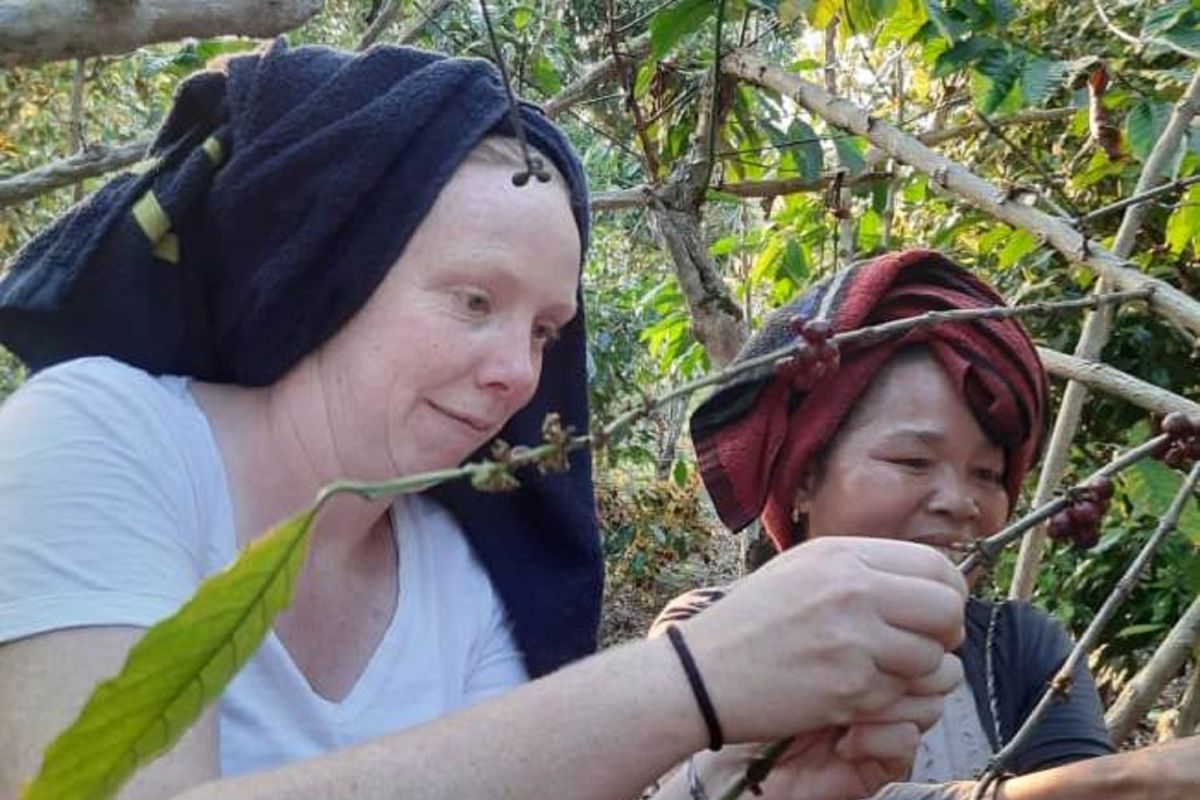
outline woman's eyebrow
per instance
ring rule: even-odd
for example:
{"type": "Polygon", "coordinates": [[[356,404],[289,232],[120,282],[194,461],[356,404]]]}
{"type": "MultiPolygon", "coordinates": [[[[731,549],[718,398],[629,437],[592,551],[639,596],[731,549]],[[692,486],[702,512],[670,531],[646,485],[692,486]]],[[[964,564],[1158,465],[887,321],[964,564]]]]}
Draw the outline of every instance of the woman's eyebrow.
{"type": "Polygon", "coordinates": [[[945,433],[939,429],[933,428],[909,426],[884,431],[883,438],[888,440],[897,439],[911,439],[927,444],[938,444],[946,439],[945,433]]]}

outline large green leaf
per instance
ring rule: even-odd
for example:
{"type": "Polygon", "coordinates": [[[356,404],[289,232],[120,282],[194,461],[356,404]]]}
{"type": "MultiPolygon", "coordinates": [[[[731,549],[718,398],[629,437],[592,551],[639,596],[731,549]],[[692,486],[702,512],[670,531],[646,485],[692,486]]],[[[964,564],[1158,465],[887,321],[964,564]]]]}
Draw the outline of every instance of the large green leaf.
{"type": "Polygon", "coordinates": [[[933,65],[932,76],[936,78],[944,77],[980,59],[990,52],[1002,49],[999,43],[990,37],[982,35],[977,35],[957,42],[947,50],[938,55],[933,65]]]}
{"type": "Polygon", "coordinates": [[[869,33],[880,22],[889,18],[896,9],[896,0],[845,0],[846,16],[850,33],[869,33]]]}
{"type": "Polygon", "coordinates": [[[1150,10],[1144,19],[1141,36],[1147,39],[1158,37],[1180,24],[1193,9],[1190,0],[1172,0],[1155,9],[1150,10]]]}
{"type": "Polygon", "coordinates": [[[838,133],[834,135],[833,140],[841,165],[847,169],[853,177],[863,173],[866,168],[865,154],[866,150],[866,140],[861,137],[838,133]]]}
{"type": "Polygon", "coordinates": [[[1058,60],[1052,60],[1038,57],[1027,60],[1024,64],[1021,76],[1022,93],[1028,105],[1039,105],[1055,92],[1061,85],[1069,70],[1069,62],[1058,60]]]}
{"type": "Polygon", "coordinates": [[[1189,188],[1182,201],[1169,217],[1166,230],[1166,241],[1174,255],[1181,255],[1189,246],[1200,244],[1200,185],[1194,185],[1189,188]]]}
{"type": "Polygon", "coordinates": [[[78,717],[47,749],[40,772],[22,794],[22,800],[105,800],[112,797],[138,768],[169,749],[220,693],[263,641],[275,618],[290,602],[308,549],[314,506],[279,524],[248,546],[232,566],[204,582],[193,597],[177,613],[150,628],[132,649],[118,676],[98,685],[78,717]]]}
{"type": "Polygon", "coordinates": [[[717,0],[682,0],[680,2],[670,5],[656,13],[650,20],[650,30],[653,60],[662,59],[680,39],[700,28],[710,16],[714,16],[717,6],[717,0]]]}
{"type": "MultiPolygon", "coordinates": [[[[1143,460],[1121,474],[1126,493],[1140,512],[1157,518],[1164,515],[1182,483],[1182,475],[1155,460],[1143,460]]],[[[1200,544],[1200,510],[1194,501],[1186,505],[1176,528],[1195,544],[1200,544]]]]}
{"type": "Polygon", "coordinates": [[[820,176],[824,168],[824,155],[820,142],[820,138],[808,124],[797,118],[792,121],[788,128],[787,138],[790,143],[788,147],[789,151],[793,153],[802,176],[807,180],[814,180],[820,176]]]}
{"type": "Polygon", "coordinates": [[[925,7],[928,17],[942,36],[951,43],[955,43],[966,31],[965,25],[956,20],[949,14],[945,5],[941,0],[924,0],[925,7]]]}
{"type": "Polygon", "coordinates": [[[842,9],[843,0],[815,0],[809,12],[809,22],[814,28],[823,30],[829,26],[842,9]]]}
{"type": "Polygon", "coordinates": [[[994,50],[985,55],[978,63],[976,68],[979,73],[989,80],[986,90],[978,101],[981,112],[988,115],[995,111],[1005,100],[1021,76],[1024,64],[1024,58],[1022,54],[1015,52],[1006,53],[1001,50],[994,50]]]}
{"type": "Polygon", "coordinates": [[[1126,131],[1131,151],[1137,160],[1145,161],[1169,119],[1171,111],[1169,104],[1144,100],[1137,103],[1131,110],[1126,119],[1126,131]]]}

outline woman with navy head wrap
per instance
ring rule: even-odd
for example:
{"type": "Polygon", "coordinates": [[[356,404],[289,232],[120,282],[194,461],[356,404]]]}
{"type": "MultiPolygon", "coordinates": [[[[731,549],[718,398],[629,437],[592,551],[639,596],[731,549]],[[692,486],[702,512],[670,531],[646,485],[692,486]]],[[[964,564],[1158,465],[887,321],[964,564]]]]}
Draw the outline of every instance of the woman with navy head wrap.
{"type": "MultiPolygon", "coordinates": [[[[389,47],[359,55],[277,45],[186,81],[145,167],[118,177],[27,245],[0,283],[0,341],[30,365],[33,377],[0,408],[0,744],[0,796],[12,796],[37,768],[37,754],[73,714],[95,682],[113,672],[141,630],[173,611],[266,527],[311,502],[320,487],[338,479],[376,480],[452,467],[498,436],[513,444],[533,444],[549,411],[579,432],[588,428],[579,274],[588,235],[587,190],[579,161],[556,128],[531,106],[510,107],[500,76],[487,63],[389,47]]],[[[898,719],[924,715],[958,675],[944,652],[961,634],[960,579],[941,557],[895,543],[845,543],[827,547],[818,575],[814,556],[785,560],[702,623],[682,626],[672,642],[634,646],[554,672],[594,650],[602,579],[587,458],[581,451],[567,473],[528,479],[517,492],[485,495],[454,484],[394,502],[336,498],[322,510],[294,602],[206,718],[170,754],[143,772],[122,797],[354,797],[623,797],[700,744],[765,736],[893,705],[898,719]],[[845,659],[875,664],[870,652],[815,651],[807,638],[778,636],[781,626],[818,632],[857,622],[906,635],[878,645],[878,668],[897,674],[883,691],[850,696],[830,684],[845,659]],[[810,591],[764,618],[755,600],[800,586],[846,585],[828,565],[895,577],[873,595],[880,603],[845,610],[829,592],[810,591]],[[888,618],[901,597],[926,609],[918,619],[888,618]],[[819,661],[827,677],[797,680],[796,670],[819,661]]]]}

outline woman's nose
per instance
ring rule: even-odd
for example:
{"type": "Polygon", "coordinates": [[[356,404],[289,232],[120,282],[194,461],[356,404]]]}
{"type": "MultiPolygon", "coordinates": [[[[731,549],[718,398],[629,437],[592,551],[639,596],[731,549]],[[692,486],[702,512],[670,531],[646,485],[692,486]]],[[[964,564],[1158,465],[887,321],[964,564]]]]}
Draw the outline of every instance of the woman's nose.
{"type": "Polygon", "coordinates": [[[947,467],[938,471],[929,501],[930,512],[942,514],[957,520],[973,520],[979,517],[981,513],[978,499],[974,495],[970,481],[964,475],[959,475],[957,470],[947,467]]]}
{"type": "Polygon", "coordinates": [[[531,342],[527,330],[521,336],[507,330],[496,333],[481,369],[481,381],[488,388],[502,392],[505,396],[527,401],[536,389],[540,371],[540,355],[531,342]]]}

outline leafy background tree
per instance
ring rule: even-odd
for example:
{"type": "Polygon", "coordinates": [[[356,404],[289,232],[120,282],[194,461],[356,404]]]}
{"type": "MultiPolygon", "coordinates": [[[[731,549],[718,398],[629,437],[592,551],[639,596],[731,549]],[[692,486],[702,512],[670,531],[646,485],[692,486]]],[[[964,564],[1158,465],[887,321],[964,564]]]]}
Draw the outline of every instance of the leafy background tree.
{"type": "MultiPolygon", "coordinates": [[[[596,418],[605,420],[665,388],[719,367],[772,309],[850,260],[909,245],[935,246],[996,284],[1010,300],[1025,302],[1086,294],[1097,277],[1034,231],[1011,226],[967,204],[932,177],[775,92],[718,70],[721,56],[745,49],[870,111],[999,187],[1007,199],[1070,221],[1131,195],[1200,59],[1200,9],[1189,0],[1071,3],[1004,0],[495,0],[490,4],[504,58],[522,95],[546,106],[580,147],[596,198],[595,244],[586,269],[585,297],[591,330],[591,391],[596,418]]],[[[21,178],[51,162],[145,140],[161,122],[178,81],[216,59],[260,46],[260,40],[225,36],[151,44],[130,53],[18,66],[0,70],[0,258],[11,257],[37,230],[104,179],[91,177],[15,201],[4,194],[21,178]]],[[[598,458],[599,493],[610,566],[608,639],[637,635],[658,603],[689,584],[734,578],[739,570],[736,541],[719,533],[700,491],[686,443],[686,402],[662,410],[598,458]]],[[[1099,546],[1087,554],[1052,550],[1038,575],[1036,599],[1078,631],[1084,627],[1179,485],[1178,473],[1149,462],[1123,476],[1099,546]]],[[[449,53],[494,58],[476,2],[331,0],[306,23],[285,33],[291,43],[358,47],[369,32],[382,42],[405,41],[449,53]]],[[[1109,690],[1120,689],[1200,592],[1200,513],[1192,507],[1163,557],[1105,636],[1095,663],[1109,690]]],[[[1182,397],[1196,398],[1200,386],[1195,336],[1140,305],[1120,309],[1104,362],[1182,397]]],[[[1128,258],[1135,267],[1195,298],[1200,294],[1200,182],[1154,197],[1128,258]]],[[[1067,455],[1067,480],[1088,474],[1116,448],[1143,440],[1149,431],[1146,411],[1102,393],[1091,393],[1067,455]]],[[[1029,321],[1039,343],[1069,353],[1081,337],[1082,318],[1057,314],[1029,321]]],[[[1191,126],[1161,177],[1182,182],[1200,173],[1200,127],[1191,126]]],[[[1118,211],[1081,224],[1092,243],[1111,247],[1123,215],[1118,211]]],[[[12,356],[0,353],[0,395],[18,386],[24,374],[12,356]]],[[[1015,553],[998,567],[992,591],[1005,594],[1013,574],[1015,553]]]]}

